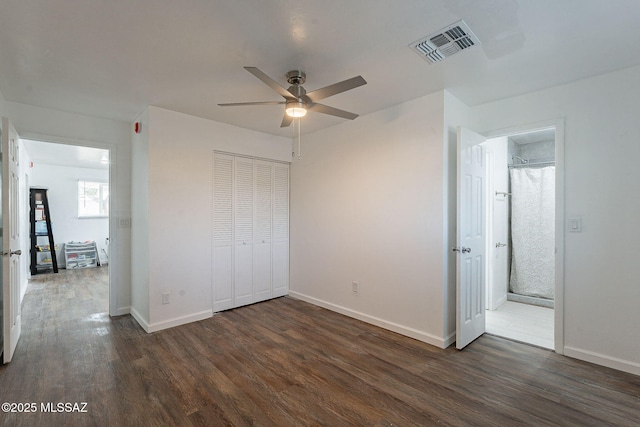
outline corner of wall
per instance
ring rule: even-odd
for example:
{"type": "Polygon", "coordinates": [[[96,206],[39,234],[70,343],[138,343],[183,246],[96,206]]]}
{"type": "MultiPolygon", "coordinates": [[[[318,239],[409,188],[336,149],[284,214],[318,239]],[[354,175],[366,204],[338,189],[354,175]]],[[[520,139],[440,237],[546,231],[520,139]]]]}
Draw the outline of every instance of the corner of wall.
{"type": "Polygon", "coordinates": [[[139,134],[135,132],[133,123],[131,128],[132,136],[131,161],[131,258],[137,261],[131,263],[131,303],[130,312],[145,330],[149,331],[149,257],[148,253],[149,247],[148,216],[149,212],[148,203],[148,167],[149,160],[148,155],[149,133],[149,109],[147,108],[134,120],[141,125],[139,134]]]}
{"type": "Polygon", "coordinates": [[[132,306],[131,308],[130,306],[130,313],[132,316],[136,321],[147,333],[151,332],[147,317],[141,314],[132,306]]]}
{"type": "Polygon", "coordinates": [[[443,110],[444,90],[360,117],[357,120],[312,133],[306,137],[303,160],[292,164],[291,209],[291,277],[290,295],[321,306],[441,347],[445,345],[443,321],[443,225],[444,201],[442,191],[444,177],[443,162],[443,110]],[[353,280],[360,282],[361,289],[356,297],[350,288],[353,280]]]}

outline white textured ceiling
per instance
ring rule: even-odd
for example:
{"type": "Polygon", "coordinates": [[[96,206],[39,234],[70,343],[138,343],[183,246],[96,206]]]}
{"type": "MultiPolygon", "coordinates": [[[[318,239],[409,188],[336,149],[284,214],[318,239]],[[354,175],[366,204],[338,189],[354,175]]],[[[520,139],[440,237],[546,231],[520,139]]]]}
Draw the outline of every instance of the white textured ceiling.
{"type": "MultiPolygon", "coordinates": [[[[292,129],[280,129],[283,106],[220,108],[217,103],[252,101],[282,100],[277,94],[242,68],[255,65],[285,86],[284,73],[297,68],[308,73],[305,87],[308,91],[361,74],[369,84],[321,101],[326,104],[363,115],[446,88],[470,106],[640,64],[640,0],[262,0],[250,1],[228,0],[144,0],[126,1],[98,0],[3,0],[0,15],[0,90],[6,100],[108,118],[132,121],[148,104],[278,135],[292,136],[292,129]],[[407,47],[410,43],[463,18],[483,44],[467,51],[431,66],[407,47]]],[[[341,123],[345,120],[312,112],[301,124],[304,133],[341,123]]]]}
{"type": "Polygon", "coordinates": [[[72,167],[99,169],[109,169],[109,150],[101,149],[87,147],[45,142],[21,139],[35,167],[42,164],[72,167]]]}

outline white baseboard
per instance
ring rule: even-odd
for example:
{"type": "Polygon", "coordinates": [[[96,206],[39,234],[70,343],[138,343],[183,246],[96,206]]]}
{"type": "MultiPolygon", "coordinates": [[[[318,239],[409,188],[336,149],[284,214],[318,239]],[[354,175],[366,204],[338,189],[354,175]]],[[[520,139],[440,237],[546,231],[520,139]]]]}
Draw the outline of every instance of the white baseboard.
{"type": "Polygon", "coordinates": [[[199,312],[154,323],[148,325],[148,329],[145,328],[146,331],[150,333],[189,323],[206,319],[212,317],[213,311],[210,309],[199,312]]]}
{"type": "Polygon", "coordinates": [[[640,363],[638,363],[609,356],[589,351],[568,346],[564,346],[564,355],[570,357],[603,366],[629,373],[637,375],[640,375],[640,363]]]}
{"type": "MultiPolygon", "coordinates": [[[[362,321],[415,339],[440,348],[447,348],[451,343],[451,336],[444,339],[416,329],[385,320],[338,305],[331,303],[290,290],[288,296],[292,298],[301,300],[327,309],[362,321]]],[[[453,341],[455,341],[455,332],[453,335],[453,341]]]]}
{"type": "Polygon", "coordinates": [[[146,332],[150,332],[149,330],[149,326],[145,318],[132,307],[130,307],[130,313],[132,316],[137,322],[146,332]]]}
{"type": "Polygon", "coordinates": [[[110,316],[121,316],[123,315],[130,314],[131,310],[131,307],[129,306],[125,306],[127,307],[120,307],[116,309],[114,313],[110,313],[110,316]]]}
{"type": "Polygon", "coordinates": [[[456,331],[454,331],[444,338],[444,347],[442,348],[447,348],[456,342],[456,331]]]}

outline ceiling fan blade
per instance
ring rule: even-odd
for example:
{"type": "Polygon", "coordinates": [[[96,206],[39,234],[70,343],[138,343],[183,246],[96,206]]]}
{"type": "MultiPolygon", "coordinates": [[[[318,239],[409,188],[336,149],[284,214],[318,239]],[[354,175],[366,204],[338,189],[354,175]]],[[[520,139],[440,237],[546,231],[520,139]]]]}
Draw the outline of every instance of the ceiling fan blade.
{"type": "Polygon", "coordinates": [[[285,104],[285,102],[283,101],[265,101],[261,102],[251,102],[229,103],[223,103],[217,105],[219,106],[237,106],[258,105],[278,105],[285,104]]]}
{"type": "Polygon", "coordinates": [[[283,87],[260,70],[256,67],[249,67],[245,66],[244,68],[270,87],[279,94],[285,98],[292,98],[290,97],[296,98],[296,96],[283,87]]]}
{"type": "Polygon", "coordinates": [[[316,112],[327,114],[347,119],[353,120],[360,115],[342,110],[322,104],[316,104],[310,105],[309,110],[316,112]]]}
{"type": "Polygon", "coordinates": [[[294,119],[285,113],[280,127],[282,127],[281,128],[290,126],[293,120],[294,119]]]}
{"type": "Polygon", "coordinates": [[[363,85],[367,83],[361,76],[357,76],[325,87],[307,93],[306,96],[312,102],[316,102],[325,98],[350,90],[363,85]]]}

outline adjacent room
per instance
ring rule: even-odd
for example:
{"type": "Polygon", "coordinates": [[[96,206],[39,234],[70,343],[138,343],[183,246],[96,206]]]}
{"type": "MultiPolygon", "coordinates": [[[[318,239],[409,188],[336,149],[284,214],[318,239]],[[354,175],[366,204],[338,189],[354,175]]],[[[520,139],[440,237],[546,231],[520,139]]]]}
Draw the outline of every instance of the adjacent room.
{"type": "Polygon", "coordinates": [[[640,331],[637,320],[640,292],[635,269],[640,231],[631,225],[640,213],[637,191],[640,123],[637,119],[640,91],[640,3],[633,0],[525,0],[279,1],[88,2],[6,1],[0,7],[0,72],[2,253],[0,394],[9,407],[0,416],[3,425],[511,425],[634,425],[640,423],[640,331]]]}
{"type": "Polygon", "coordinates": [[[546,129],[489,139],[485,144],[487,161],[487,204],[486,208],[487,250],[486,301],[487,317],[486,332],[551,349],[554,345],[555,249],[557,245],[555,231],[555,132],[555,128],[546,129]]]}
{"type": "MultiPolygon", "coordinates": [[[[109,151],[100,149],[29,140],[23,140],[27,157],[29,161],[29,172],[25,181],[25,188],[47,190],[48,206],[52,228],[52,233],[57,244],[56,252],[59,268],[79,268],[96,267],[108,264],[109,222],[109,151]],[[75,244],[85,244],[93,251],[85,257],[79,257],[70,247],[75,244]]],[[[35,229],[42,225],[42,234],[46,233],[46,224],[38,224],[35,229]]],[[[39,262],[30,268],[31,272],[41,264],[39,262]]],[[[43,220],[41,214],[34,219],[43,220]]]]}

